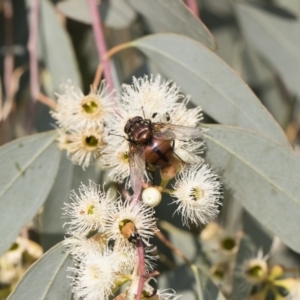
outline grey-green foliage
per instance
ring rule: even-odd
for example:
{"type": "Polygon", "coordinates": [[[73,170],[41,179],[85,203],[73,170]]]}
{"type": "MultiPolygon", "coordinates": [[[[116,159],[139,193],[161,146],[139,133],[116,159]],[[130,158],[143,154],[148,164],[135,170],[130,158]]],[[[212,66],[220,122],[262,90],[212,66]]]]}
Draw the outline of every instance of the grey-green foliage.
{"type": "Polygon", "coordinates": [[[60,155],[55,143],[56,133],[52,131],[44,133],[32,135],[24,138],[18,139],[0,148],[1,173],[0,178],[0,209],[1,213],[0,224],[0,255],[10,247],[18,235],[22,227],[26,225],[35,215],[46,199],[55,179],[59,165],[60,155]]]}
{"type": "Polygon", "coordinates": [[[44,300],[65,300],[72,299],[72,295],[70,285],[70,278],[67,277],[67,267],[72,266],[72,261],[65,247],[60,242],[43,255],[37,262],[33,264],[22,278],[15,289],[9,297],[9,300],[25,299],[44,300]]]}
{"type": "MultiPolygon", "coordinates": [[[[153,32],[174,32],[182,35],[168,34],[153,35],[133,41],[130,45],[138,48],[157,64],[165,76],[175,81],[187,94],[191,94],[193,103],[202,105],[204,111],[218,122],[238,127],[209,126],[209,131],[204,133],[207,146],[207,158],[215,171],[220,173],[224,187],[229,189],[235,200],[239,201],[257,220],[279,237],[294,250],[300,252],[300,242],[297,234],[300,223],[299,177],[300,159],[288,146],[287,140],[282,130],[248,87],[226,64],[204,45],[214,50],[216,46],[214,38],[203,23],[191,14],[181,0],[128,0],[134,10],[144,16],[153,32]]],[[[15,239],[19,231],[36,213],[45,200],[54,182],[58,167],[60,155],[54,144],[55,132],[50,132],[31,136],[11,143],[0,148],[1,171],[0,184],[0,237],[1,241],[0,252],[5,251],[15,239]]],[[[291,91],[299,94],[299,36],[299,20],[284,19],[248,5],[236,4],[236,10],[246,37],[273,65],[291,91]]],[[[74,52],[68,34],[55,14],[53,5],[47,0],[42,0],[41,7],[40,45],[42,46],[41,57],[50,73],[51,81],[43,81],[56,91],[60,83],[67,79],[72,79],[74,83],[81,84],[74,52]]],[[[69,281],[66,277],[66,269],[70,261],[62,245],[58,244],[44,255],[26,274],[20,282],[10,299],[71,299],[69,281]]],[[[54,186],[45,208],[44,233],[64,235],[61,227],[63,220],[56,222],[60,215],[62,202],[67,198],[71,185],[74,167],[64,159],[54,186]]],[[[193,286],[195,278],[189,267],[181,265],[176,271],[160,277],[159,282],[163,287],[178,287],[186,299],[197,299],[195,291],[200,288],[193,286]]],[[[86,23],[91,24],[86,1],[72,1],[60,2],[58,7],[68,16],[86,23]]],[[[179,247],[184,244],[183,248],[189,258],[193,259],[195,252],[195,240],[192,235],[186,235],[182,232],[174,231],[175,235],[170,238],[179,247]]],[[[227,17],[231,13],[229,1],[209,0],[201,1],[217,11],[216,15],[227,17]]],[[[123,0],[114,0],[112,4],[121,3],[130,11],[124,20],[124,9],[120,15],[122,19],[111,25],[106,18],[106,26],[116,27],[128,26],[136,15],[123,0]]],[[[213,285],[211,288],[203,288],[205,299],[225,299],[213,285]]],[[[112,23],[118,20],[116,6],[110,5],[107,16],[113,16],[112,23]]]]}
{"type": "Polygon", "coordinates": [[[225,187],[232,190],[234,198],[241,202],[246,209],[261,223],[272,232],[277,235],[290,247],[295,251],[300,252],[300,239],[296,233],[300,225],[300,189],[299,185],[300,177],[300,156],[287,147],[271,139],[264,135],[244,129],[219,125],[210,125],[208,131],[204,134],[208,149],[207,154],[207,158],[218,174],[220,174],[225,187]]]}
{"type": "Polygon", "coordinates": [[[269,61],[270,61],[276,70],[281,76],[288,88],[292,91],[300,95],[300,87],[299,83],[300,73],[300,54],[299,50],[300,46],[300,20],[291,16],[286,16],[278,14],[249,5],[243,4],[235,4],[237,15],[246,39],[269,61]]]}
{"type": "MultiPolygon", "coordinates": [[[[102,2],[100,6],[101,15],[103,15],[104,24],[108,27],[116,29],[122,29],[130,26],[135,18],[136,16],[135,12],[125,0],[112,0],[108,2],[102,2]]],[[[69,0],[57,3],[58,10],[66,16],[77,21],[82,22],[87,24],[91,24],[91,18],[89,9],[87,1],[79,0],[69,0]]]]}
{"type": "Polygon", "coordinates": [[[64,26],[61,23],[55,12],[54,8],[50,1],[44,0],[41,3],[41,10],[39,37],[41,57],[44,62],[46,67],[49,72],[50,76],[44,76],[44,83],[47,88],[47,90],[53,97],[53,93],[59,91],[59,86],[67,80],[72,80],[73,84],[79,85],[81,84],[81,80],[74,51],[69,37],[64,26]]]}
{"type": "Polygon", "coordinates": [[[261,104],[254,94],[242,80],[216,55],[201,44],[191,39],[184,36],[172,34],[155,34],[133,41],[132,45],[144,52],[150,59],[156,63],[163,74],[168,77],[173,79],[186,93],[192,95],[192,101],[198,105],[202,106],[204,111],[216,120],[225,124],[234,125],[259,131],[266,134],[282,143],[287,144],[286,138],[282,130],[269,113],[261,104]]]}
{"type": "Polygon", "coordinates": [[[192,13],[181,0],[154,0],[150,1],[146,0],[128,0],[132,7],[142,14],[147,20],[154,31],[155,32],[171,32],[184,35],[192,38],[202,43],[212,49],[216,49],[216,43],[214,38],[204,24],[196,17],[192,13]]]}

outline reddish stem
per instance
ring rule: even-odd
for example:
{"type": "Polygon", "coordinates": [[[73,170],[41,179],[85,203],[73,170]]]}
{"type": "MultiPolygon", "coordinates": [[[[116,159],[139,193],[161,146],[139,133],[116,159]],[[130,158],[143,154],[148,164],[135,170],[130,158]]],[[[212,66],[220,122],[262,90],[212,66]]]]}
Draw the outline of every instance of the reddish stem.
{"type": "Polygon", "coordinates": [[[186,3],[188,7],[189,7],[193,14],[199,18],[199,9],[198,5],[197,0],[186,0],[186,3]]]}
{"type": "Polygon", "coordinates": [[[31,95],[34,102],[38,97],[39,93],[39,89],[38,66],[38,60],[37,49],[38,45],[37,41],[38,39],[39,17],[39,0],[33,0],[30,9],[30,31],[29,35],[28,48],[30,59],[30,85],[31,95]]]}
{"type": "Polygon", "coordinates": [[[12,100],[12,91],[11,87],[12,77],[14,65],[14,58],[12,49],[13,41],[13,25],[12,21],[13,17],[13,9],[12,5],[11,0],[4,0],[3,3],[3,7],[5,35],[5,42],[6,50],[5,48],[4,67],[4,82],[6,94],[6,99],[12,100]]]}
{"type": "Polygon", "coordinates": [[[109,91],[113,93],[114,87],[113,80],[109,62],[105,57],[107,50],[105,39],[103,32],[102,27],[101,17],[98,10],[98,6],[96,0],[88,0],[88,3],[91,15],[92,21],[92,26],[95,40],[98,53],[99,61],[102,61],[104,75],[109,86],[109,91]]]}
{"type": "Polygon", "coordinates": [[[144,274],[145,276],[145,269],[144,250],[143,243],[140,237],[137,241],[137,250],[139,261],[139,281],[137,295],[137,300],[141,300],[145,279],[144,274]]]}

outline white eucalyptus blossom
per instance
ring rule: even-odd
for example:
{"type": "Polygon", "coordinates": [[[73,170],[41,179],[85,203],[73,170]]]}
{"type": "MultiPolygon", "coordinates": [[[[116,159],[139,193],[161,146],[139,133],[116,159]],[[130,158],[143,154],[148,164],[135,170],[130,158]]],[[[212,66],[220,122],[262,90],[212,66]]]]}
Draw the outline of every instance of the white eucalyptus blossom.
{"type": "Polygon", "coordinates": [[[209,168],[207,164],[197,164],[184,168],[176,177],[176,181],[172,195],[178,199],[172,202],[178,204],[177,212],[181,214],[182,218],[183,224],[188,225],[189,221],[198,225],[207,223],[216,217],[219,211],[218,207],[220,204],[220,200],[222,197],[221,185],[217,177],[209,168]]]}
{"type": "Polygon", "coordinates": [[[117,203],[117,211],[115,214],[111,215],[105,225],[105,231],[109,238],[116,241],[115,247],[122,247],[126,246],[129,247],[133,245],[129,240],[131,235],[137,234],[143,241],[147,245],[149,245],[148,239],[153,236],[155,231],[157,231],[156,222],[154,216],[154,210],[141,202],[129,202],[129,200],[124,201],[123,203],[120,199],[117,203]],[[131,225],[127,231],[128,225],[131,225]]]}
{"type": "Polygon", "coordinates": [[[67,151],[67,155],[74,164],[82,166],[83,169],[85,169],[94,161],[101,156],[100,153],[100,148],[104,145],[103,136],[103,132],[99,130],[92,128],[83,128],[85,129],[69,131],[70,132],[66,133],[59,129],[58,148],[67,151]]]}
{"type": "MultiPolygon", "coordinates": [[[[112,168],[110,175],[113,180],[122,181],[130,175],[129,160],[129,147],[128,136],[125,134],[124,129],[129,120],[140,115],[141,118],[148,119],[152,122],[160,122],[195,128],[202,118],[201,107],[190,109],[186,108],[189,98],[183,96],[180,92],[178,87],[170,81],[161,82],[159,74],[156,78],[147,76],[139,79],[133,78],[133,85],[122,85],[122,91],[121,100],[118,104],[118,113],[113,115],[106,120],[106,146],[103,147],[101,153],[103,157],[104,164],[106,168],[112,168]]],[[[176,133],[179,137],[174,139],[175,155],[178,155],[180,159],[188,163],[203,162],[203,158],[197,156],[203,152],[203,142],[198,139],[197,132],[193,132],[192,137],[197,136],[196,139],[189,138],[188,134],[184,133],[189,132],[187,128],[184,132],[176,133]],[[182,139],[186,136],[186,140],[182,139]]],[[[144,176],[148,179],[146,171],[144,176]]],[[[176,135],[175,128],[174,130],[175,137],[176,135]]],[[[201,134],[200,128],[199,133],[201,134]]]]}
{"type": "Polygon", "coordinates": [[[71,191],[71,203],[65,203],[63,215],[71,220],[65,223],[68,227],[67,233],[74,236],[83,236],[87,235],[91,231],[96,230],[103,233],[106,224],[116,210],[115,205],[115,199],[111,194],[110,190],[106,193],[101,191],[99,186],[90,181],[88,186],[81,184],[79,191],[79,195],[74,192],[76,191],[71,191]]]}
{"type": "Polygon", "coordinates": [[[232,262],[235,258],[235,257],[240,245],[240,241],[242,237],[242,232],[233,233],[223,229],[216,223],[212,223],[214,222],[208,224],[204,230],[201,233],[200,237],[201,241],[202,249],[208,259],[214,264],[218,264],[226,262],[232,262]]]}
{"type": "Polygon", "coordinates": [[[114,262],[115,266],[114,267],[119,273],[124,274],[131,274],[134,268],[137,263],[138,258],[135,247],[128,247],[124,246],[122,247],[115,247],[112,254],[114,257],[114,262]]]}
{"type": "Polygon", "coordinates": [[[111,135],[109,137],[110,142],[101,148],[102,164],[103,168],[110,168],[109,176],[113,181],[121,183],[124,182],[129,175],[129,149],[128,142],[124,139],[120,139],[111,135]]]}
{"type": "Polygon", "coordinates": [[[102,82],[98,91],[92,88],[89,94],[85,96],[80,89],[70,82],[68,82],[61,86],[63,93],[61,94],[57,94],[58,99],[57,102],[57,106],[55,110],[51,112],[52,116],[56,119],[59,127],[69,130],[73,130],[87,128],[91,128],[103,130],[104,119],[112,112],[111,103],[111,94],[107,94],[107,87],[105,82],[102,82]]]}
{"type": "Polygon", "coordinates": [[[81,259],[87,255],[91,250],[95,249],[101,252],[102,251],[107,247],[107,239],[105,235],[106,234],[102,234],[98,233],[89,238],[84,237],[86,236],[73,236],[65,239],[63,243],[68,248],[71,255],[76,259],[76,258],[81,259]]]}
{"type": "Polygon", "coordinates": [[[176,291],[172,289],[158,289],[156,295],[150,298],[149,300],[176,300],[180,298],[182,296],[180,295],[176,295],[176,291]]]}
{"type": "Polygon", "coordinates": [[[109,295],[112,295],[114,291],[117,287],[117,282],[122,279],[120,275],[114,268],[115,262],[115,258],[112,254],[112,250],[106,248],[103,252],[93,249],[85,256],[83,260],[78,260],[74,267],[69,269],[69,271],[73,272],[73,291],[75,299],[96,300],[104,300],[108,299],[109,295]]]}
{"type": "Polygon", "coordinates": [[[177,104],[175,103],[184,98],[180,91],[178,86],[170,80],[162,82],[160,74],[155,77],[152,74],[150,77],[146,76],[142,78],[138,78],[133,77],[133,82],[131,85],[125,84],[122,85],[122,93],[121,97],[124,108],[129,112],[128,108],[132,107],[140,109],[140,116],[143,116],[143,111],[145,118],[151,118],[154,113],[158,113],[163,114],[167,113],[173,109],[177,104]]]}
{"type": "Polygon", "coordinates": [[[245,280],[248,284],[252,285],[264,282],[267,278],[269,274],[269,268],[267,263],[268,255],[264,256],[263,257],[263,252],[261,248],[258,252],[257,256],[246,260],[240,267],[238,270],[238,275],[245,280]]]}

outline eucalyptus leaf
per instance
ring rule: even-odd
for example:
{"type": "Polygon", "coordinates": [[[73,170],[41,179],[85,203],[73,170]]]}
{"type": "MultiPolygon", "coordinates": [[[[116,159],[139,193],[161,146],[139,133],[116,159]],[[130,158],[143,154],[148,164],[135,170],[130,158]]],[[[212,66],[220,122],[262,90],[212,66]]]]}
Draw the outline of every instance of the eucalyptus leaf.
{"type": "MultiPolygon", "coordinates": [[[[134,20],[136,16],[135,11],[123,0],[111,0],[109,1],[102,1],[100,4],[100,8],[101,16],[106,26],[111,28],[118,29],[122,29],[130,26],[130,25],[134,20]]],[[[68,0],[66,1],[59,2],[56,6],[61,13],[70,18],[83,23],[88,24],[92,24],[92,21],[87,0],[68,0]]]]}
{"type": "Polygon", "coordinates": [[[289,148],[259,133],[240,128],[230,127],[219,125],[206,125],[210,129],[204,135],[207,146],[207,158],[218,174],[221,174],[221,180],[225,187],[231,190],[235,199],[239,200],[242,204],[252,215],[256,219],[269,230],[280,237],[285,243],[295,251],[300,252],[300,240],[297,234],[300,226],[300,187],[299,183],[300,179],[300,157],[289,148]]]}
{"type": "Polygon", "coordinates": [[[18,235],[22,227],[28,223],[38,211],[46,199],[55,179],[59,164],[60,154],[54,142],[56,136],[56,132],[52,131],[44,133],[32,135],[24,138],[18,139],[0,148],[1,173],[0,180],[0,209],[1,213],[0,224],[0,255],[11,246],[18,235]]]}
{"type": "Polygon", "coordinates": [[[45,82],[44,84],[53,86],[52,87],[53,92],[58,90],[60,85],[69,79],[76,85],[81,85],[81,80],[75,56],[70,39],[66,31],[66,30],[60,22],[58,16],[56,15],[54,7],[49,0],[42,0],[40,4],[41,15],[40,20],[40,41],[42,58],[51,76],[49,80],[51,82],[45,82]]]}
{"type": "Polygon", "coordinates": [[[63,14],[67,17],[74,20],[84,23],[89,24],[91,24],[91,17],[88,5],[88,1],[84,0],[68,0],[64,1],[61,1],[56,4],[56,8],[63,14]]]}
{"type": "Polygon", "coordinates": [[[144,16],[151,26],[156,32],[172,32],[188,36],[202,43],[211,49],[216,49],[217,47],[215,39],[201,20],[194,15],[181,0],[128,0],[132,7],[144,16]]]}
{"type": "Polygon", "coordinates": [[[72,295],[70,285],[70,278],[67,277],[67,267],[72,266],[72,261],[67,251],[63,245],[59,243],[47,252],[35,263],[29,268],[15,288],[15,289],[9,297],[8,299],[11,300],[31,299],[38,300],[63,299],[65,300],[72,299],[72,295]]]}
{"type": "Polygon", "coordinates": [[[262,105],[250,89],[220,58],[201,44],[189,38],[180,35],[170,34],[155,34],[133,41],[131,45],[139,49],[158,65],[163,74],[172,79],[187,93],[191,95],[194,103],[203,107],[204,111],[212,117],[218,122],[250,129],[264,133],[284,144],[288,143],[283,131],[266,109],[262,105]]]}
{"type": "Polygon", "coordinates": [[[104,22],[106,26],[115,29],[121,29],[129,27],[136,17],[136,13],[135,12],[127,2],[123,0],[111,0],[108,2],[101,2],[100,7],[101,13],[103,16],[104,22]]]}
{"type": "Polygon", "coordinates": [[[300,87],[299,83],[300,73],[300,33],[300,20],[281,16],[253,6],[245,4],[235,4],[237,14],[245,36],[254,47],[263,54],[266,59],[270,62],[281,76],[288,88],[289,88],[300,96],[300,87]]]}

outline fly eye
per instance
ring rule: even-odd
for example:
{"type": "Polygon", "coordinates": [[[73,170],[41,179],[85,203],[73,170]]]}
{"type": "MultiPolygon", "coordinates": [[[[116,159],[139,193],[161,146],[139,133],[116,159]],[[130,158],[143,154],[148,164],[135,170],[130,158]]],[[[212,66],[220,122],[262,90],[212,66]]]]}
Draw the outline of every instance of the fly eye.
{"type": "Polygon", "coordinates": [[[133,123],[133,124],[143,120],[143,118],[139,116],[137,116],[133,118],[129,121],[132,123],[133,123]]]}
{"type": "Polygon", "coordinates": [[[126,124],[124,128],[124,132],[127,133],[129,132],[132,125],[130,121],[132,120],[129,120],[126,124]]]}

